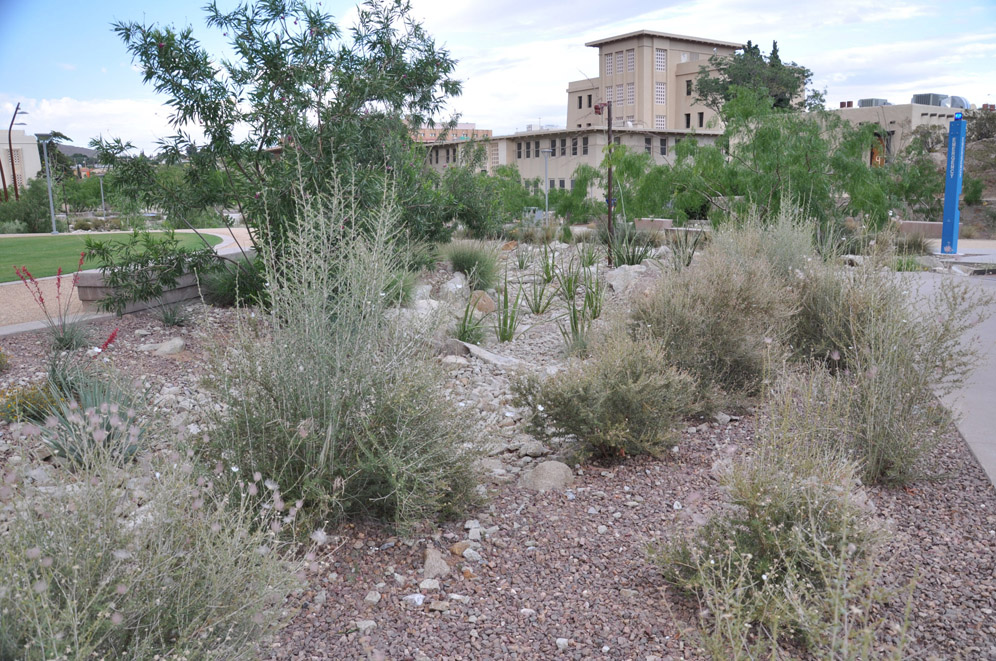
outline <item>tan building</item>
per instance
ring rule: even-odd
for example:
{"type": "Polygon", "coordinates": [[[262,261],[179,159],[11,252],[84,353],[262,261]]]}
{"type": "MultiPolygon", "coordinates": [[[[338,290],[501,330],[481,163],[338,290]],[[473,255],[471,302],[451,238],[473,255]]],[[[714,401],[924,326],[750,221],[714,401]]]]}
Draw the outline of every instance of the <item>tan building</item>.
{"type": "Polygon", "coordinates": [[[462,141],[486,139],[492,137],[492,131],[488,129],[476,129],[476,123],[459,123],[452,127],[441,126],[420,128],[414,132],[413,137],[416,141],[424,143],[436,142],[440,140],[449,141],[462,141]]]}
{"type": "MultiPolygon", "coordinates": [[[[693,84],[701,66],[713,55],[732,55],[741,44],[649,31],[639,31],[586,43],[598,50],[598,77],[568,83],[566,127],[562,128],[539,128],[491,138],[488,142],[485,168],[490,172],[500,165],[515,164],[524,180],[543,179],[546,161],[550,188],[571,188],[573,173],[580,164],[598,167],[603,158],[603,150],[607,143],[607,114],[595,114],[595,105],[612,102],[614,143],[649,153],[657,164],[672,163],[674,144],[691,135],[709,143],[723,132],[711,110],[694,104],[693,84]]],[[[460,162],[460,152],[468,146],[451,138],[429,146],[428,156],[430,164],[439,171],[460,162]]]]}
{"type": "MultiPolygon", "coordinates": [[[[877,124],[882,128],[877,133],[882,146],[882,150],[871,150],[869,157],[870,164],[878,164],[899,153],[907,147],[912,139],[914,130],[921,126],[936,127],[946,134],[949,124],[962,109],[923,104],[875,105],[854,106],[852,102],[842,102],[841,107],[835,110],[841,117],[856,125],[877,124]]],[[[867,102],[882,103],[877,98],[867,102]]]]}
{"type": "Polygon", "coordinates": [[[19,188],[23,188],[27,182],[36,177],[43,166],[40,159],[37,141],[33,135],[26,135],[23,130],[14,130],[9,133],[5,131],[0,131],[0,165],[8,187],[13,187],[12,169],[19,188]],[[13,150],[13,165],[11,155],[11,146],[13,150]]]}

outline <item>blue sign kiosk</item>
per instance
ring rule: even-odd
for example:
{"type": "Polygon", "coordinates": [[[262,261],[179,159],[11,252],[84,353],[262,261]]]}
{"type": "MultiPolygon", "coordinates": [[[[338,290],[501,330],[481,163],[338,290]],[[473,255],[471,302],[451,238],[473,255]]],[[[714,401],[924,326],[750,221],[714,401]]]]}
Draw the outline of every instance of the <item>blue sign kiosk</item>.
{"type": "Polygon", "coordinates": [[[943,212],[943,219],[941,249],[942,254],[953,255],[958,253],[959,215],[959,199],[962,187],[966,131],[967,124],[960,113],[956,113],[955,118],[949,125],[947,164],[945,175],[945,196],[943,212]]]}

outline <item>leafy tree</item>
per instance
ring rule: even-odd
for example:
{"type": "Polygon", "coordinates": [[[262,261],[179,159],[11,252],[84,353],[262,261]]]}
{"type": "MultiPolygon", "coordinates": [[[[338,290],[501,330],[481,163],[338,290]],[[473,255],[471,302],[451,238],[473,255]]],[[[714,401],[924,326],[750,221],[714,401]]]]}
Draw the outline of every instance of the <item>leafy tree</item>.
{"type": "Polygon", "coordinates": [[[598,185],[600,181],[600,170],[585,163],[577,167],[573,175],[573,187],[566,193],[555,200],[551,198],[551,208],[569,224],[584,224],[606,214],[607,208],[604,199],[598,200],[590,196],[592,187],[598,185]]]}
{"type": "Polygon", "coordinates": [[[295,217],[299,198],[322,193],[334,177],[347,185],[360,204],[371,206],[382,196],[388,178],[405,212],[401,220],[414,238],[438,239],[445,235],[437,196],[425,182],[426,163],[409,136],[409,127],[431,122],[448,96],[459,93],[460,85],[451,76],[455,63],[411,17],[409,0],[371,0],[361,7],[357,24],[345,38],[329,14],[307,6],[302,0],[262,0],[225,13],[214,2],[206,7],[208,26],[220,30],[234,53],[230,60],[211,57],[188,27],[183,29],[131,22],[118,22],[114,27],[156,91],[166,96],[174,111],[169,120],[178,133],[160,144],[167,161],[175,163],[190,157],[193,140],[184,131],[188,125],[199,125],[207,139],[190,162],[194,169],[217,163],[247,222],[263,229],[277,243],[295,217]]]}
{"type": "Polygon", "coordinates": [[[969,110],[964,113],[965,119],[968,123],[966,130],[966,137],[967,141],[972,142],[996,137],[996,111],[988,110],[969,110]]]}
{"type": "Polygon", "coordinates": [[[811,83],[812,73],[808,68],[793,63],[783,64],[775,41],[769,56],[765,56],[758,46],[749,41],[742,50],[728,56],[712,55],[709,60],[709,67],[700,66],[695,86],[696,101],[719,113],[722,107],[733,98],[737,87],[751,89],[769,97],[773,108],[784,110],[812,110],[823,106],[823,94],[816,92],[806,93],[807,86],[811,83]],[[715,75],[711,75],[710,69],[715,69],[715,75]]]}

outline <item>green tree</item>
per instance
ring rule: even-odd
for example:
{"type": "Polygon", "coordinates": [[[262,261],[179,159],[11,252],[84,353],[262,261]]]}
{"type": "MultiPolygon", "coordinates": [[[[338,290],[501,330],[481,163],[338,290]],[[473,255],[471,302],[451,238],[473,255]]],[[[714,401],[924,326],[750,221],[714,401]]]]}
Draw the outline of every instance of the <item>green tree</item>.
{"type": "Polygon", "coordinates": [[[735,88],[747,88],[769,97],[773,108],[784,110],[812,110],[823,105],[823,94],[814,91],[806,92],[812,78],[812,72],[807,68],[793,63],[783,64],[775,41],[769,56],[765,56],[758,46],[749,41],[744,48],[729,56],[712,55],[709,59],[709,67],[701,66],[695,83],[696,101],[719,113],[722,107],[735,96],[735,88]],[[715,75],[711,74],[710,69],[715,69],[715,75]]]}
{"type": "Polygon", "coordinates": [[[301,0],[262,0],[225,13],[214,2],[206,7],[208,27],[218,29],[231,45],[231,58],[215,58],[204,49],[189,27],[182,29],[120,21],[113,26],[142,70],[145,78],[173,109],[170,121],[177,134],[159,144],[169,163],[189,159],[193,140],[183,131],[190,125],[199,126],[207,139],[190,163],[195,168],[217,164],[248,223],[266,230],[265,234],[278,244],[295,217],[301,197],[322,193],[333,178],[343,182],[362,205],[373,206],[382,194],[388,178],[404,210],[402,220],[411,237],[437,239],[446,235],[436,196],[424,182],[427,165],[409,135],[410,127],[430,123],[448,96],[460,93],[459,83],[451,77],[456,62],[411,18],[409,0],[372,0],[361,6],[356,26],[345,37],[330,15],[309,7],[301,0]]]}
{"type": "Polygon", "coordinates": [[[577,167],[572,176],[573,185],[570,190],[555,200],[551,198],[551,209],[569,224],[582,224],[587,223],[599,217],[605,216],[607,209],[604,199],[600,200],[591,197],[592,188],[599,185],[601,178],[599,169],[583,163],[577,167]]]}

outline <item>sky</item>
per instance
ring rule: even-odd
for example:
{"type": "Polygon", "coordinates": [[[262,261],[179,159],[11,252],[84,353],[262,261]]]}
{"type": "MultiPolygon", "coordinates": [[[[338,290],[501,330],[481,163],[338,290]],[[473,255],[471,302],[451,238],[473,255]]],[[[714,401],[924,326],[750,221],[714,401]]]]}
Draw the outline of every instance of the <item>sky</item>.
{"type": "MultiPolygon", "coordinates": [[[[526,129],[527,125],[565,125],[567,82],[598,74],[597,49],[585,47],[584,42],[643,29],[742,43],[751,40],[767,52],[776,39],[783,62],[794,61],[813,70],[813,86],[826,92],[827,106],[835,109],[841,101],[872,97],[908,104],[913,93],[933,92],[967,97],[972,104],[996,103],[996,0],[965,0],[958,4],[894,0],[824,0],[820,2],[767,0],[631,0],[618,4],[589,0],[412,0],[413,12],[436,41],[458,60],[455,77],[463,82],[463,94],[451,100],[446,111],[498,135],[526,129]]],[[[0,126],[7,126],[18,102],[27,114],[18,116],[28,134],[58,130],[70,137],[74,145],[85,146],[93,136],[120,137],[151,153],[158,139],[172,134],[168,121],[170,110],[143,79],[112,26],[117,20],[190,26],[212,54],[223,52],[226,40],[219,31],[205,26],[202,0],[100,0],[88,3],[51,0],[0,0],[0,126]]],[[[346,28],[355,22],[355,2],[324,0],[321,6],[346,28]]],[[[238,0],[216,0],[223,11],[235,8],[238,0]]]]}

